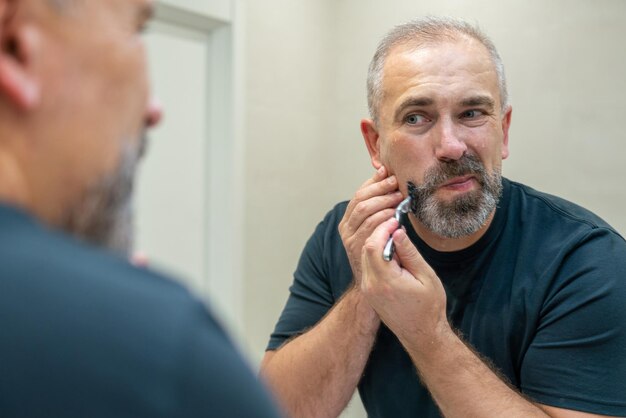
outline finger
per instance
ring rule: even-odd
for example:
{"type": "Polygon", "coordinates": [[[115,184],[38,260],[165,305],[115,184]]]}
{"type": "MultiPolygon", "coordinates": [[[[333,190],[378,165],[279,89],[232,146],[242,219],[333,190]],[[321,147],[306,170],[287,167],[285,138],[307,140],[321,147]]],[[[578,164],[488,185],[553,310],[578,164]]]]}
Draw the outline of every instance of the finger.
{"type": "Polygon", "coordinates": [[[362,237],[364,242],[380,224],[394,217],[395,212],[395,208],[387,208],[374,213],[366,218],[361,224],[354,235],[362,237]]]}
{"type": "Polygon", "coordinates": [[[385,195],[398,190],[398,183],[397,179],[394,174],[390,176],[385,178],[361,188],[357,190],[354,196],[354,200],[363,201],[371,198],[377,196],[385,195]]]}
{"type": "MultiPolygon", "coordinates": [[[[358,190],[365,188],[370,185],[380,181],[387,177],[387,171],[385,166],[381,166],[374,174],[374,175],[359,186],[358,190]]],[[[351,209],[350,205],[349,205],[346,211],[347,213],[349,209],[351,209]]],[[[353,198],[350,203],[352,203],[353,198]]]]}
{"type": "Polygon", "coordinates": [[[388,176],[386,168],[383,165],[374,175],[360,186],[346,208],[346,213],[349,217],[356,204],[373,196],[384,195],[397,189],[397,181],[395,180],[395,176],[388,176]]]}
{"type": "Polygon", "coordinates": [[[366,183],[370,182],[373,183],[377,182],[387,177],[388,173],[386,168],[384,165],[380,165],[382,166],[378,168],[374,174],[372,178],[365,182],[366,183]]]}
{"type": "Polygon", "coordinates": [[[362,264],[368,268],[363,270],[374,273],[372,277],[368,277],[369,282],[375,281],[377,277],[381,275],[388,276],[388,274],[384,274],[385,270],[392,275],[398,275],[401,270],[397,262],[386,262],[383,258],[383,249],[391,235],[399,226],[398,221],[394,218],[390,218],[379,225],[372,233],[363,246],[362,255],[362,264]]]}
{"type": "Polygon", "coordinates": [[[370,237],[372,233],[379,225],[393,217],[395,210],[393,209],[386,209],[374,214],[366,219],[358,228],[352,235],[352,238],[355,243],[360,243],[361,248],[357,249],[360,251],[368,238],[370,237]]]}
{"type": "MultiPolygon", "coordinates": [[[[370,221],[371,225],[373,218],[384,210],[386,214],[381,220],[381,221],[393,216],[395,212],[395,207],[401,202],[403,197],[400,192],[395,192],[395,193],[374,197],[362,202],[358,203],[355,207],[350,217],[346,219],[346,225],[352,232],[361,229],[362,225],[370,221]],[[391,211],[390,215],[387,211],[391,211]]],[[[371,227],[367,226],[365,227],[371,232],[380,222],[380,221],[371,227]]]]}
{"type": "Polygon", "coordinates": [[[404,269],[408,271],[421,282],[423,283],[433,276],[429,273],[433,272],[431,268],[408,237],[406,233],[403,229],[399,229],[393,232],[393,237],[395,245],[396,253],[398,260],[404,269]]]}
{"type": "Polygon", "coordinates": [[[364,246],[364,251],[370,255],[377,254],[382,260],[382,252],[386,243],[395,230],[397,230],[399,225],[398,221],[393,217],[379,224],[374,230],[367,240],[364,246]]]}

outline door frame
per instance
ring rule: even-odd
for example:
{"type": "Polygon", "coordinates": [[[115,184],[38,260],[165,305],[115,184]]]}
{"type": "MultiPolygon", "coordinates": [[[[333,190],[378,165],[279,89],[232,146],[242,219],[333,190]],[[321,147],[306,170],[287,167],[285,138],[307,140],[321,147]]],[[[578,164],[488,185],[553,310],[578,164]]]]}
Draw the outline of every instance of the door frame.
{"type": "Polygon", "coordinates": [[[175,5],[176,0],[155,1],[155,20],[201,32],[208,36],[208,85],[206,101],[209,111],[206,120],[207,142],[205,160],[205,174],[208,187],[205,205],[208,210],[206,221],[202,226],[206,245],[206,255],[203,268],[205,285],[203,296],[240,341],[243,337],[243,280],[245,201],[245,146],[243,125],[235,123],[234,115],[244,115],[243,84],[243,62],[241,25],[236,24],[243,11],[239,1],[222,0],[214,15],[210,10],[203,12],[191,10],[175,5]]]}

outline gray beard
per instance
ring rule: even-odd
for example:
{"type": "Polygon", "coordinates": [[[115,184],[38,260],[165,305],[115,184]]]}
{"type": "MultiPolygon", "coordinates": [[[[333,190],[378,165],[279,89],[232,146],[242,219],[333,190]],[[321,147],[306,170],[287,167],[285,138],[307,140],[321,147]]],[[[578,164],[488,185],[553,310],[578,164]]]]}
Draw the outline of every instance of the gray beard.
{"type": "Polygon", "coordinates": [[[133,248],[134,236],[133,197],[134,180],[137,164],[144,152],[146,139],[142,138],[139,146],[134,146],[129,143],[122,149],[118,170],[101,178],[84,193],[81,199],[68,210],[65,221],[61,226],[63,230],[79,239],[100,247],[111,250],[125,257],[130,256],[133,248]]]}
{"type": "Polygon", "coordinates": [[[480,160],[475,155],[465,155],[457,161],[439,163],[426,172],[424,184],[418,185],[409,181],[408,188],[412,201],[410,210],[425,227],[439,236],[450,238],[458,238],[470,235],[478,231],[485,223],[496,207],[502,192],[502,181],[501,172],[498,168],[492,173],[488,173],[480,160]],[[450,202],[439,201],[435,196],[436,189],[445,182],[452,178],[469,174],[474,175],[480,186],[479,190],[468,192],[450,202]]]}

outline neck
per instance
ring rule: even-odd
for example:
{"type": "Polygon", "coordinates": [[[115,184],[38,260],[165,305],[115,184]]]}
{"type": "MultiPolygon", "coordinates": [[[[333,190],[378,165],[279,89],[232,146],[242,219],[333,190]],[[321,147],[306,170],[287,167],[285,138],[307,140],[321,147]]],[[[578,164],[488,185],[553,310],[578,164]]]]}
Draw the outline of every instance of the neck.
{"type": "Polygon", "coordinates": [[[0,201],[6,204],[18,207],[30,213],[44,223],[51,225],[56,225],[58,209],[58,204],[54,205],[49,203],[53,201],[47,198],[53,188],[53,184],[50,180],[50,176],[45,176],[34,168],[39,166],[36,161],[23,156],[28,154],[19,145],[25,143],[17,141],[18,145],[5,143],[0,145],[0,201]]]}
{"type": "Polygon", "coordinates": [[[0,201],[11,205],[20,207],[29,210],[30,200],[28,190],[26,186],[27,182],[24,176],[19,163],[12,153],[8,152],[4,149],[0,148],[0,201]]]}
{"type": "Polygon", "coordinates": [[[410,214],[409,217],[410,222],[418,236],[430,247],[438,251],[445,252],[449,252],[458,251],[467,248],[475,243],[485,234],[492,222],[495,213],[495,209],[489,216],[484,225],[477,231],[473,234],[457,238],[449,238],[438,235],[426,228],[414,215],[410,214]]]}

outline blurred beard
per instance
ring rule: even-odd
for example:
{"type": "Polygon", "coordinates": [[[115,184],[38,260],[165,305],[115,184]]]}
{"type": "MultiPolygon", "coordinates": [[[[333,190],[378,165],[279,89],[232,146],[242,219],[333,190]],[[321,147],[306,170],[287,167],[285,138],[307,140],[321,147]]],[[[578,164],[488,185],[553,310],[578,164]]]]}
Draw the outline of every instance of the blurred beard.
{"type": "Polygon", "coordinates": [[[142,136],[139,145],[133,145],[130,141],[123,147],[119,161],[119,165],[116,171],[101,178],[87,190],[79,201],[70,208],[62,229],[77,238],[103,248],[111,250],[125,257],[131,256],[134,238],[133,198],[134,179],[137,165],[146,148],[146,138],[142,136]]]}
{"type": "Polygon", "coordinates": [[[475,233],[483,226],[496,207],[502,192],[502,180],[500,168],[496,168],[493,173],[489,174],[480,160],[475,155],[464,155],[460,160],[449,162],[442,162],[428,170],[425,174],[425,182],[420,186],[408,181],[409,194],[412,198],[411,211],[426,228],[440,236],[448,238],[458,238],[475,233]],[[437,189],[447,181],[453,178],[466,175],[474,175],[481,188],[463,194],[448,202],[438,200],[435,196],[437,189]]]}

